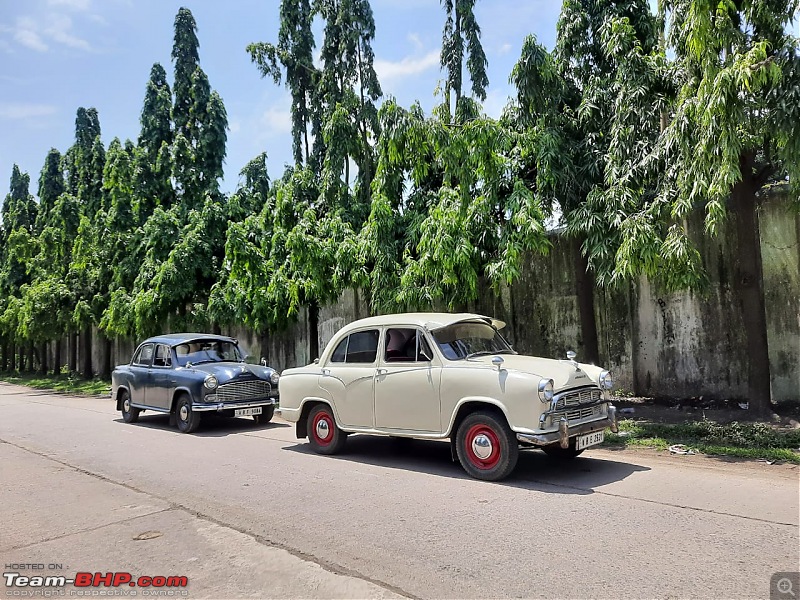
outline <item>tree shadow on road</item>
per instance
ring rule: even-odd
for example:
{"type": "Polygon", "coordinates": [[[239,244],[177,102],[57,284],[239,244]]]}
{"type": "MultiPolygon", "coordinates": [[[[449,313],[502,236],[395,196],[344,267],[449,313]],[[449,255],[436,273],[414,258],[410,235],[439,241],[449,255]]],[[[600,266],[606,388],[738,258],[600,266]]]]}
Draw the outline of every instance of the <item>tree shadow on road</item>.
{"type": "MultiPolygon", "coordinates": [[[[636,464],[592,457],[590,450],[574,460],[556,460],[537,450],[524,450],[520,452],[518,465],[510,477],[500,482],[480,482],[492,485],[502,485],[551,493],[584,495],[594,493],[595,488],[622,480],[637,472],[650,470],[649,467],[636,464]]],[[[319,460],[338,460],[459,479],[471,479],[457,462],[452,462],[449,442],[362,435],[350,435],[342,453],[332,456],[319,456],[319,460]]],[[[283,449],[304,454],[315,454],[307,443],[300,443],[283,449]]]]}
{"type": "MultiPolygon", "coordinates": [[[[190,435],[198,437],[221,437],[238,434],[290,427],[287,423],[273,421],[266,424],[257,424],[251,417],[224,417],[210,414],[204,415],[197,430],[190,435]]],[[[136,423],[128,426],[165,430],[177,433],[177,428],[172,424],[168,415],[164,414],[151,414],[147,415],[141,415],[136,423]]],[[[124,424],[123,419],[119,418],[115,422],[124,424]]]]}

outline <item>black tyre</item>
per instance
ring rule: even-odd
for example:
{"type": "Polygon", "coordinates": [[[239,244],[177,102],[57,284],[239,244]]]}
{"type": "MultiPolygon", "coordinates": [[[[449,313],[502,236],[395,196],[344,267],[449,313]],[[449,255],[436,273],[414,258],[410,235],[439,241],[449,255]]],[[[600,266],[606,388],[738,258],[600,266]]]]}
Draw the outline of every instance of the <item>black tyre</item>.
{"type": "Polygon", "coordinates": [[[140,413],[140,409],[135,407],[131,406],[130,393],[126,390],[122,390],[120,393],[120,401],[122,417],[125,423],[137,423],[140,413]]]}
{"type": "Polygon", "coordinates": [[[175,417],[178,430],[183,433],[190,433],[196,430],[199,425],[201,419],[201,415],[192,411],[191,400],[187,394],[183,394],[178,398],[175,410],[175,417]]]}
{"type": "Polygon", "coordinates": [[[562,460],[567,460],[575,458],[584,452],[584,450],[576,450],[575,446],[576,444],[576,438],[571,438],[568,448],[562,448],[558,443],[545,446],[542,449],[546,454],[552,458],[562,460]]]}
{"type": "Polygon", "coordinates": [[[459,425],[456,436],[456,452],[462,466],[469,475],[475,478],[488,481],[498,481],[507,477],[515,469],[519,455],[519,447],[515,438],[504,418],[493,413],[481,411],[468,415],[459,425]]]}
{"type": "Polygon", "coordinates": [[[340,452],[343,448],[346,442],[346,434],[336,425],[334,416],[330,407],[324,404],[319,404],[312,408],[309,414],[307,422],[307,428],[309,443],[314,451],[321,454],[331,455],[340,452]]]}
{"type": "Polygon", "coordinates": [[[274,415],[275,409],[274,404],[269,406],[264,406],[261,414],[257,415],[253,415],[254,421],[259,425],[263,425],[269,423],[272,419],[274,415]]]}

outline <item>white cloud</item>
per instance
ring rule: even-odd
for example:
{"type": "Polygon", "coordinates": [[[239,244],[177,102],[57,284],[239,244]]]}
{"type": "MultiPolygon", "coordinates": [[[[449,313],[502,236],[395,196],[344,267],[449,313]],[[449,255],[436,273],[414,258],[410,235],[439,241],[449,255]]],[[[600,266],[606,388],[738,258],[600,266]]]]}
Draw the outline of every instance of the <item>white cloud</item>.
{"type": "Polygon", "coordinates": [[[512,45],[509,43],[505,43],[499,48],[498,53],[498,55],[504,55],[508,53],[512,48],[512,45]]]}
{"type": "Polygon", "coordinates": [[[56,113],[57,110],[55,106],[42,104],[1,103],[0,104],[0,118],[15,120],[20,120],[48,116],[56,113]]]}
{"type": "Polygon", "coordinates": [[[409,33],[407,38],[414,46],[417,52],[422,52],[424,48],[424,45],[420,38],[420,36],[416,33],[409,33]]]}
{"type": "Polygon", "coordinates": [[[439,67],[440,61],[440,52],[438,49],[420,57],[404,57],[402,60],[394,62],[381,59],[375,59],[374,64],[376,72],[381,82],[399,79],[419,74],[432,68],[439,67]]]}
{"type": "Polygon", "coordinates": [[[229,123],[229,128],[230,132],[234,134],[238,133],[241,129],[241,125],[239,121],[240,120],[233,118],[229,123]]]}
{"type": "Polygon", "coordinates": [[[262,132],[265,137],[271,137],[286,134],[291,132],[291,113],[289,108],[272,106],[262,113],[259,120],[260,124],[263,128],[262,132]]]}
{"type": "Polygon", "coordinates": [[[26,47],[40,52],[44,52],[48,50],[48,46],[42,39],[37,31],[38,27],[34,20],[26,17],[21,17],[17,19],[13,37],[15,41],[26,47]]]}
{"type": "Polygon", "coordinates": [[[89,42],[75,36],[71,33],[72,25],[72,21],[69,17],[57,15],[52,15],[47,26],[44,30],[44,33],[55,41],[70,47],[86,50],[90,50],[89,42]]]}
{"type": "Polygon", "coordinates": [[[48,5],[57,7],[62,6],[67,7],[74,10],[83,11],[87,11],[90,5],[91,0],[48,0],[48,5]]]}
{"type": "Polygon", "coordinates": [[[15,27],[4,29],[12,32],[14,40],[21,45],[39,52],[47,52],[50,47],[48,42],[54,42],[69,47],[88,51],[91,50],[90,44],[85,40],[73,34],[73,20],[65,15],[50,14],[43,23],[28,17],[18,17],[15,27]]]}

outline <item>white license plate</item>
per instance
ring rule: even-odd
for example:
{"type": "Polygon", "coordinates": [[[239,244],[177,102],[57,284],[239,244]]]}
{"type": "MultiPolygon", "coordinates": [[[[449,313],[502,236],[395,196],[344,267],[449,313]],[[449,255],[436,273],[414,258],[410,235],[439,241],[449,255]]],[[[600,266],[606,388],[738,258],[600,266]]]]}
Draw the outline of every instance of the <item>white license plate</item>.
{"type": "Polygon", "coordinates": [[[581,450],[586,448],[592,446],[600,444],[604,441],[604,431],[600,430],[592,433],[580,436],[576,440],[576,450],[581,450]]]}
{"type": "Polygon", "coordinates": [[[235,409],[235,417],[244,416],[249,416],[262,414],[262,407],[255,407],[251,408],[235,409]]]}

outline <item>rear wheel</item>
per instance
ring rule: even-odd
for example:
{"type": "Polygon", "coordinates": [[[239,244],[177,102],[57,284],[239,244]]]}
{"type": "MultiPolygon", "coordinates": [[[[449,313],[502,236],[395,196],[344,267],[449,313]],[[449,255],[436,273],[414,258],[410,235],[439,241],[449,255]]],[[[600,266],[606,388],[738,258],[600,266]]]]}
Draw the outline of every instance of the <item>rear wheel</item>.
{"type": "Polygon", "coordinates": [[[512,432],[503,418],[493,413],[482,411],[469,414],[457,428],[456,453],[462,466],[468,474],[475,478],[490,481],[502,480],[510,474],[516,466],[519,454],[519,447],[512,432]]]}
{"type": "Polygon", "coordinates": [[[264,406],[261,414],[257,415],[253,415],[256,424],[261,425],[269,423],[272,419],[274,415],[275,409],[274,404],[269,406],[264,406]]]}
{"type": "Polygon", "coordinates": [[[340,452],[344,447],[346,440],[346,435],[336,424],[332,411],[328,405],[320,404],[312,408],[308,416],[307,427],[309,443],[314,451],[321,454],[331,455],[340,452]]]}
{"type": "Polygon", "coordinates": [[[121,390],[121,411],[122,417],[125,423],[137,423],[141,409],[131,406],[130,393],[126,390],[121,390]]]}
{"type": "Polygon", "coordinates": [[[191,400],[187,394],[182,394],[178,399],[175,410],[175,417],[178,430],[183,433],[190,433],[196,430],[200,423],[201,415],[192,411],[191,400]]]}

